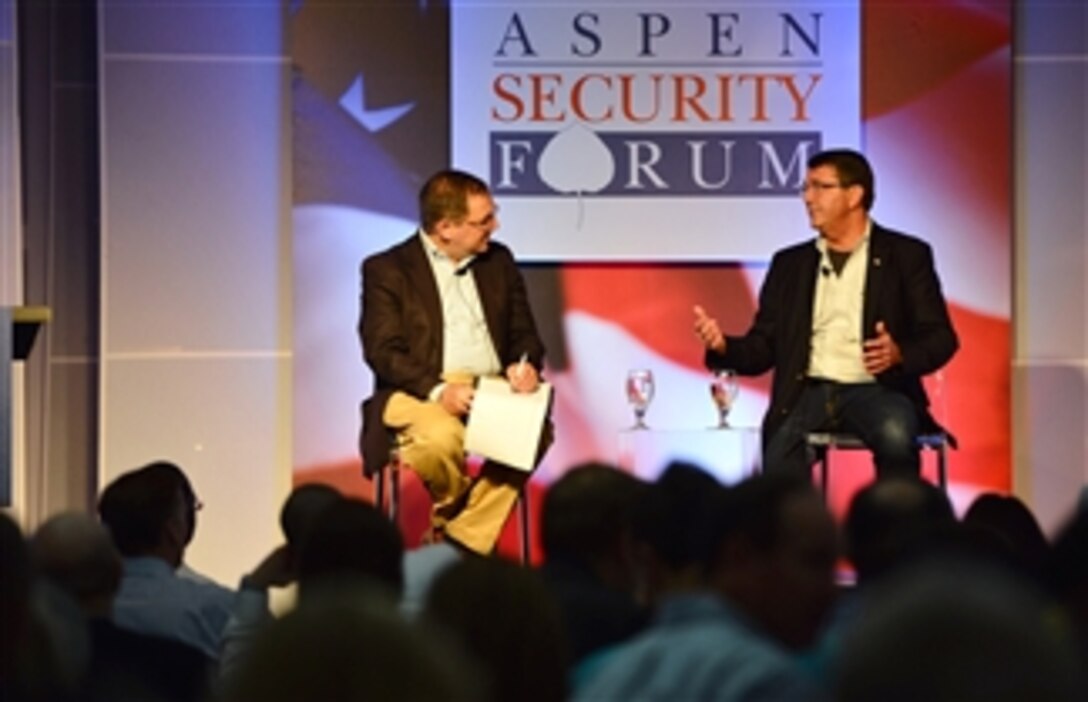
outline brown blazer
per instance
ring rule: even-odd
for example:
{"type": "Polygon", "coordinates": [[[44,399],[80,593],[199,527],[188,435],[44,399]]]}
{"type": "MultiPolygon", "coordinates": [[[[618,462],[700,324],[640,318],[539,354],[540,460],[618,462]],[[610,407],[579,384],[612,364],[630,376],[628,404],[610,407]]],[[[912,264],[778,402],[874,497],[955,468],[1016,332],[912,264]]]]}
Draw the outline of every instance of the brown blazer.
{"type": "MultiPolygon", "coordinates": [[[[360,446],[366,475],[373,474],[387,462],[389,450],[389,433],[382,420],[386,403],[393,392],[400,390],[423,400],[441,380],[443,352],[443,319],[439,293],[427,254],[417,232],[392,248],[369,257],[362,264],[361,313],[358,328],[365,360],[375,376],[375,393],[362,404],[362,428],[360,446]]],[[[471,264],[488,329],[502,368],[518,361],[524,353],[539,373],[542,368],[544,350],[529,303],[524,281],[510,250],[501,243],[491,241],[487,252],[476,257],[471,264]]]]}

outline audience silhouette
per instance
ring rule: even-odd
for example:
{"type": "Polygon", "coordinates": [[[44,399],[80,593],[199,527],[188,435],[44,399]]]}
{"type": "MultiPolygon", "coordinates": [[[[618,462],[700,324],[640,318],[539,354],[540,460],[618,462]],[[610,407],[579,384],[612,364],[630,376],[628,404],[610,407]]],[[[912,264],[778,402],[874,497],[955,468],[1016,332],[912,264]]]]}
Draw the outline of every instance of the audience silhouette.
{"type": "Polygon", "coordinates": [[[1042,577],[1042,571],[1049,547],[1045,536],[1035,517],[1024,503],[1015,496],[990,492],[979,495],[968,508],[962,520],[968,530],[992,541],[995,548],[1013,569],[1036,582],[1042,577]]]}
{"type": "Polygon", "coordinates": [[[113,620],[120,627],[142,633],[167,637],[196,647],[213,659],[218,657],[222,634],[234,604],[234,591],[214,583],[181,576],[177,573],[196,528],[196,513],[201,506],[187,477],[175,464],[159,461],[123,474],[107,485],[99,500],[98,512],[123,558],[123,577],[113,605],[113,620]]]}
{"type": "Polygon", "coordinates": [[[808,643],[813,638],[832,599],[835,538],[832,519],[812,486],[786,474],[757,476],[727,490],[692,465],[671,465],[652,488],[642,516],[657,519],[668,537],[651,537],[649,522],[642,522],[652,563],[660,572],[653,622],[643,633],[597,657],[595,668],[580,670],[575,700],[668,699],[821,699],[821,693],[786,649],[808,643]]]}
{"type": "Polygon", "coordinates": [[[201,505],[183,471],[171,463],[156,462],[122,475],[103,489],[98,506],[101,522],[86,514],[60,513],[46,520],[27,541],[12,518],[0,514],[0,698],[15,700],[90,700],[215,701],[323,699],[572,700],[678,699],[780,700],[1080,700],[1088,693],[1088,507],[1080,505],[1050,544],[1029,508],[1013,495],[979,494],[959,521],[945,492],[915,477],[889,478],[864,487],[852,498],[840,529],[810,482],[785,474],[757,475],[725,488],[697,464],[672,463],[650,484],[613,465],[586,462],[568,469],[544,494],[540,531],[545,560],[538,570],[495,557],[469,556],[440,543],[405,552],[399,529],[375,506],[320,484],[300,485],[284,501],[279,517],[284,539],[231,589],[187,576],[183,561],[201,505]],[[269,604],[269,589],[297,586],[298,597],[276,617],[269,604]],[[844,555],[856,577],[836,580],[836,565],[844,555]]]}
{"type": "Polygon", "coordinates": [[[563,615],[571,661],[575,663],[602,647],[619,642],[635,634],[646,624],[647,611],[638,601],[638,582],[633,533],[634,512],[648,485],[610,465],[591,463],[573,467],[550,487],[544,498],[541,519],[542,542],[546,560],[541,570],[545,582],[558,604],[563,615]]]}
{"type": "Polygon", "coordinates": [[[477,660],[485,674],[489,693],[484,699],[500,702],[509,700],[555,702],[566,699],[567,654],[559,609],[536,572],[494,557],[469,557],[451,566],[438,576],[429,593],[423,613],[425,619],[450,635],[459,648],[467,651],[477,660]]]}
{"type": "Polygon", "coordinates": [[[85,617],[90,640],[90,655],[86,673],[81,682],[83,699],[106,701],[126,699],[157,700],[165,702],[197,701],[207,698],[212,675],[212,661],[196,648],[171,639],[130,631],[117,626],[111,620],[114,599],[121,583],[122,571],[121,558],[105,528],[89,515],[74,513],[61,513],[44,522],[33,535],[31,551],[38,573],[72,599],[85,617]]]}

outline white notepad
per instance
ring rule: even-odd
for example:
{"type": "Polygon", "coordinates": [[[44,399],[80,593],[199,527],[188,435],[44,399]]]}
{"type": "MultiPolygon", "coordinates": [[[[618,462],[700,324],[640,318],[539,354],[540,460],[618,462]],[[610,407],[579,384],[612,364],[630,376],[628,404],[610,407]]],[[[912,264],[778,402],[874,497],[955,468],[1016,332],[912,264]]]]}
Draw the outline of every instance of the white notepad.
{"type": "Polygon", "coordinates": [[[547,383],[541,383],[534,393],[515,393],[503,377],[483,377],[478,380],[466,429],[465,447],[467,451],[521,470],[530,471],[534,469],[536,456],[551,397],[552,387],[547,383]]]}

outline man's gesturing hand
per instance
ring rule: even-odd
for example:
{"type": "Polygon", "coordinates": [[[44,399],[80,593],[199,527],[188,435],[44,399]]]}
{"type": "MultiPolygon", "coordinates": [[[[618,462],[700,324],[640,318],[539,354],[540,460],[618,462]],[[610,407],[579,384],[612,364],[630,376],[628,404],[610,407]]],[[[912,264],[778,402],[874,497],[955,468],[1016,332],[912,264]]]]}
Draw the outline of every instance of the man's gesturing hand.
{"type": "Polygon", "coordinates": [[[902,356],[899,346],[888,332],[883,321],[877,321],[876,326],[876,337],[865,341],[863,345],[863,361],[866,371],[875,376],[902,362],[902,356]]]}
{"type": "Polygon", "coordinates": [[[716,320],[709,317],[701,306],[695,304],[694,309],[695,320],[694,325],[695,333],[705,347],[718,353],[724,353],[726,345],[725,339],[718,325],[716,320]]]}

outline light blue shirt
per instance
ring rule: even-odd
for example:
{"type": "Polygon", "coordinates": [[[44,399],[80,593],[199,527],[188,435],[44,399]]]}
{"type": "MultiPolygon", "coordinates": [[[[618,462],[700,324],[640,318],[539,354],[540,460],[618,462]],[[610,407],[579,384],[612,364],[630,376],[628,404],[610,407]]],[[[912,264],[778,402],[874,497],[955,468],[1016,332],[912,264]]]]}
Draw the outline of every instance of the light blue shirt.
{"type": "Polygon", "coordinates": [[[121,585],[113,606],[113,621],[117,626],[141,633],[160,636],[183,642],[199,649],[211,658],[217,659],[220,651],[221,636],[232,610],[235,599],[234,591],[216,584],[179,577],[166,561],[155,557],[123,558],[123,575],[121,585]]]}
{"type": "Polygon", "coordinates": [[[447,568],[459,562],[462,558],[460,553],[446,542],[422,546],[405,552],[403,560],[404,576],[404,589],[401,600],[400,609],[407,618],[414,619],[422,612],[431,585],[447,568]]]}
{"type": "Polygon", "coordinates": [[[577,702],[616,700],[720,700],[724,701],[819,700],[826,698],[786,652],[755,631],[738,611],[713,593],[677,595],[664,601],[650,628],[640,635],[595,659],[594,672],[576,688],[573,699],[577,702]]]}
{"type": "Polygon", "coordinates": [[[500,363],[488,330],[484,313],[471,265],[474,256],[455,263],[436,246],[422,230],[419,234],[423,241],[436,281],[443,313],[443,372],[465,372],[475,376],[495,375],[501,371],[500,363]]]}

